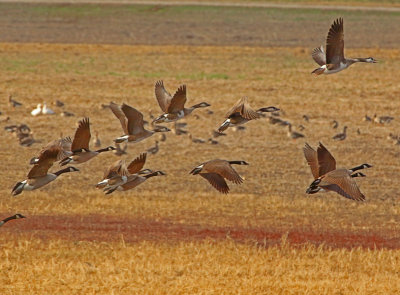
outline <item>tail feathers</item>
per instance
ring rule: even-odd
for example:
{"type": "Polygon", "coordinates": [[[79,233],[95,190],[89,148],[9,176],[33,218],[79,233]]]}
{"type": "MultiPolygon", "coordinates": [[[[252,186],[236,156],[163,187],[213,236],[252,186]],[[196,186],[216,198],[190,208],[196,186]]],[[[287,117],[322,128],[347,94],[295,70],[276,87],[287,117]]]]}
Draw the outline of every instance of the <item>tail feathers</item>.
{"type": "Polygon", "coordinates": [[[323,74],[326,69],[327,68],[323,68],[321,67],[316,69],[311,73],[314,74],[319,75],[323,74]]]}

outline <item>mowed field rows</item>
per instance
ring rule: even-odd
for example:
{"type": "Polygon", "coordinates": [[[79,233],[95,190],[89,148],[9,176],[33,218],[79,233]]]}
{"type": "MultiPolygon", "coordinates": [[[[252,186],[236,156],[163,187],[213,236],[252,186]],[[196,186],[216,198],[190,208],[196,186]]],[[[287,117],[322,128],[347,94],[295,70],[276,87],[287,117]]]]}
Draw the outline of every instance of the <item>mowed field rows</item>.
{"type": "MultiPolygon", "coordinates": [[[[256,293],[361,294],[394,293],[398,288],[399,209],[397,188],[399,148],[386,138],[391,133],[397,133],[400,123],[399,50],[381,49],[349,49],[347,56],[374,57],[381,62],[374,64],[358,64],[338,75],[315,77],[309,73],[315,68],[308,48],[293,48],[76,45],[22,44],[2,43],[0,47],[0,73],[1,119],[10,116],[11,120],[0,124],[27,123],[41,142],[27,148],[19,146],[17,139],[5,132],[0,133],[0,151],[2,160],[0,206],[1,217],[19,212],[29,217],[1,227],[0,269],[2,294],[11,294],[29,290],[33,293],[49,292],[128,293],[134,288],[140,293],[157,294],[238,293],[252,290],[256,293]],[[200,109],[185,121],[193,137],[207,139],[223,120],[225,112],[242,96],[247,96],[252,106],[256,108],[273,105],[282,109],[281,117],[296,126],[303,125],[306,138],[294,141],[286,136],[287,129],[269,123],[267,118],[247,123],[244,131],[227,130],[227,136],[218,138],[218,145],[192,143],[187,136],[168,134],[157,155],[149,155],[145,168],[165,171],[167,176],[153,178],[134,190],[106,196],[93,186],[102,178],[104,168],[119,158],[108,152],[78,167],[80,172],[67,174],[40,190],[11,197],[10,190],[16,182],[24,179],[29,169],[29,160],[48,142],[61,136],[73,135],[78,119],[90,116],[92,132],[98,131],[103,146],[111,145],[122,132],[119,122],[109,110],[100,108],[102,103],[125,102],[143,112],[146,119],[161,112],[154,96],[154,83],[162,78],[170,93],[185,82],[188,89],[188,105],[205,101],[211,104],[212,114],[200,109]],[[306,195],[305,190],[313,179],[302,152],[305,141],[315,147],[320,141],[332,152],[341,168],[366,163],[374,165],[357,182],[367,199],[364,203],[353,202],[332,193],[306,195]],[[201,177],[189,175],[191,169],[202,162],[214,158],[248,161],[250,165],[236,168],[246,178],[242,185],[229,184],[232,192],[226,196],[218,193],[201,177]],[[57,99],[66,103],[63,109],[51,105],[58,115],[32,118],[29,113],[37,104],[45,101],[50,105],[57,99]],[[376,114],[396,117],[390,124],[381,125],[363,121],[363,116],[376,114]],[[331,137],[348,125],[348,139],[336,143],[331,137]],[[6,101],[9,94],[24,105],[13,109],[6,101]],[[76,117],[60,117],[61,110],[73,112],[76,117]],[[331,128],[332,119],[339,122],[339,131],[331,128]],[[310,118],[308,123],[302,118],[305,114],[310,118]]],[[[129,146],[127,160],[133,159],[155,143],[156,135],[146,141],[129,146]]]]}

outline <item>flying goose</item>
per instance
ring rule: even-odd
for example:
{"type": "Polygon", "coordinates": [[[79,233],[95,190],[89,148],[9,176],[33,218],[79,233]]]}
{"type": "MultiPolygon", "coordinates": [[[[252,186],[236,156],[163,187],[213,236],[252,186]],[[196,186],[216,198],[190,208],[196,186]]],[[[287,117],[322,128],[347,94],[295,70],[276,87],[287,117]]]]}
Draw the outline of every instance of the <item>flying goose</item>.
{"type": "Polygon", "coordinates": [[[94,151],[89,150],[89,144],[91,136],[89,118],[85,118],[81,120],[80,119],[79,124],[74,136],[71,147],[72,155],[66,157],[60,161],[60,165],[63,166],[69,163],[80,164],[85,162],[91,159],[101,153],[108,151],[115,150],[115,147],[110,146],[105,148],[94,151]]]}
{"type": "Polygon", "coordinates": [[[332,137],[332,139],[336,140],[337,141],[341,141],[346,139],[347,135],[346,130],[347,132],[347,126],[344,126],[343,131],[342,133],[339,133],[332,137]]]}
{"type": "Polygon", "coordinates": [[[26,217],[21,214],[18,213],[14,215],[6,218],[0,221],[0,227],[1,227],[6,223],[10,221],[15,219],[26,218],[26,217]]]}
{"type": "Polygon", "coordinates": [[[272,106],[258,109],[256,112],[250,106],[247,100],[247,97],[242,97],[244,98],[239,99],[236,103],[225,115],[226,119],[220,126],[218,129],[218,132],[222,132],[229,127],[235,127],[239,125],[243,124],[251,120],[261,118],[261,113],[266,112],[274,112],[280,110],[277,108],[272,106]]]}
{"type": "Polygon", "coordinates": [[[336,166],[336,162],[334,158],[326,148],[320,142],[316,152],[307,142],[302,150],[314,177],[314,180],[305,193],[311,194],[316,193],[321,190],[329,191],[333,191],[349,199],[360,201],[365,201],[365,196],[360,191],[354,179],[356,177],[365,177],[365,175],[359,172],[354,172],[359,170],[372,167],[370,164],[363,164],[350,169],[341,168],[337,169],[336,166]]]}
{"type": "Polygon", "coordinates": [[[167,174],[162,171],[156,171],[148,174],[142,175],[144,176],[140,175],[143,173],[139,173],[139,175],[133,175],[129,176],[127,182],[119,186],[112,190],[108,190],[105,194],[109,194],[116,190],[121,191],[126,191],[134,188],[146,181],[148,179],[155,176],[162,176],[167,174]]]}
{"type": "Polygon", "coordinates": [[[311,73],[318,75],[325,74],[331,74],[336,73],[343,70],[347,68],[354,63],[359,62],[374,63],[378,62],[374,58],[370,57],[366,58],[344,58],[344,37],[343,20],[344,19],[340,18],[335,20],[330,29],[326,41],[326,54],[324,51],[323,46],[316,48],[312,51],[312,57],[317,64],[321,65],[311,73]]]}
{"type": "Polygon", "coordinates": [[[32,165],[36,164],[39,160],[39,157],[43,152],[49,149],[56,148],[60,151],[59,152],[56,160],[59,161],[71,155],[72,155],[71,149],[72,141],[70,137],[61,137],[61,138],[50,142],[40,150],[39,156],[35,157],[31,158],[30,163],[32,165]]]}
{"type": "Polygon", "coordinates": [[[99,182],[96,186],[96,188],[104,188],[104,191],[113,190],[117,188],[117,186],[121,185],[127,182],[128,178],[133,175],[137,175],[141,170],[146,162],[146,158],[147,154],[143,153],[135,159],[127,166],[126,165],[125,160],[119,160],[114,163],[108,167],[104,173],[103,180],[99,182]]]}
{"type": "Polygon", "coordinates": [[[163,126],[157,126],[152,130],[148,130],[144,129],[143,124],[143,116],[141,112],[130,106],[124,103],[121,107],[114,103],[110,103],[110,108],[114,114],[120,121],[122,128],[124,132],[124,135],[119,137],[114,140],[117,143],[127,142],[136,143],[141,141],[151,136],[157,132],[166,132],[171,130],[163,126]]]}
{"type": "Polygon", "coordinates": [[[237,184],[243,183],[243,180],[237,172],[233,168],[231,165],[235,164],[238,165],[250,165],[244,161],[230,161],[215,159],[201,164],[194,168],[190,173],[190,174],[194,175],[198,174],[204,178],[216,189],[220,192],[226,194],[229,192],[229,188],[225,180],[226,179],[237,184]]]}
{"type": "Polygon", "coordinates": [[[55,145],[51,147],[42,151],[39,156],[37,162],[33,166],[27,175],[27,179],[17,183],[14,187],[12,191],[13,196],[20,194],[24,190],[34,190],[39,188],[43,186],[56,179],[61,174],[70,172],[79,171],[79,170],[71,166],[53,173],[47,173],[53,164],[57,160],[62,149],[61,145],[55,145]]]}
{"type": "Polygon", "coordinates": [[[155,87],[155,95],[159,105],[164,114],[163,114],[156,118],[153,122],[157,123],[166,122],[173,122],[191,114],[195,109],[200,108],[209,107],[210,104],[203,102],[192,106],[188,108],[184,108],[187,98],[186,89],[186,85],[181,85],[172,97],[165,88],[162,80],[156,82],[155,87]]]}

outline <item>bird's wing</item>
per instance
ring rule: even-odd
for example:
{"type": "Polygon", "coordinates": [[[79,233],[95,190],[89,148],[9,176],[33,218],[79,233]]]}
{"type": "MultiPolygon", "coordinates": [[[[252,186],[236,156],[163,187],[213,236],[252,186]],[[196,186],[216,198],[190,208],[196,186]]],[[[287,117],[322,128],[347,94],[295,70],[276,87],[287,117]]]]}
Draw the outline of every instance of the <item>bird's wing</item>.
{"type": "Polygon", "coordinates": [[[361,192],[358,187],[354,179],[347,173],[345,173],[345,170],[341,170],[344,172],[339,174],[335,173],[328,173],[319,184],[318,186],[328,190],[334,191],[343,196],[349,199],[360,201],[365,201],[365,196],[361,192]]]}
{"type": "Polygon", "coordinates": [[[144,130],[143,123],[144,125],[143,118],[143,114],[134,108],[128,105],[124,104],[123,104],[121,108],[123,112],[128,120],[127,128],[128,130],[128,134],[132,134],[130,135],[142,133],[144,130]]]}
{"type": "Polygon", "coordinates": [[[89,118],[85,118],[80,121],[79,120],[79,125],[75,133],[74,139],[73,139],[71,147],[71,150],[74,151],[82,149],[89,150],[89,144],[91,136],[89,118]]]}
{"type": "Polygon", "coordinates": [[[320,176],[319,173],[319,168],[317,152],[316,152],[307,142],[303,148],[304,155],[307,161],[307,162],[311,169],[312,174],[314,177],[314,179],[316,179],[320,176]]]}
{"type": "Polygon", "coordinates": [[[228,118],[233,114],[238,113],[243,117],[246,119],[250,120],[260,118],[260,115],[251,108],[247,100],[247,97],[244,97],[239,100],[236,103],[226,114],[226,118],[228,118]]]}
{"type": "Polygon", "coordinates": [[[186,94],[186,85],[181,85],[175,93],[170,102],[168,106],[168,110],[166,111],[169,113],[176,113],[184,109],[184,105],[185,105],[187,99],[186,94]]]}
{"type": "Polygon", "coordinates": [[[326,55],[324,51],[323,46],[315,48],[312,52],[312,57],[316,63],[322,66],[326,64],[326,55]]]}
{"type": "Polygon", "coordinates": [[[162,80],[160,80],[156,82],[155,87],[155,95],[159,105],[161,109],[164,113],[167,113],[168,111],[168,107],[171,101],[172,97],[167,91],[165,88],[162,80]]]}
{"type": "Polygon", "coordinates": [[[228,161],[222,160],[214,160],[208,162],[204,164],[203,169],[203,171],[211,173],[216,173],[233,182],[239,184],[243,182],[243,180],[240,176],[233,168],[228,161]]]}
{"type": "Polygon", "coordinates": [[[54,146],[41,152],[38,158],[37,162],[28,173],[28,179],[36,178],[40,177],[45,176],[50,168],[57,159],[60,151],[60,147],[54,146]]]}
{"type": "Polygon", "coordinates": [[[123,130],[125,135],[127,135],[128,134],[127,121],[126,117],[124,113],[121,109],[121,107],[116,104],[112,102],[111,102],[109,106],[115,116],[119,119],[123,130]]]}
{"type": "Polygon", "coordinates": [[[319,176],[323,175],[327,173],[336,169],[336,162],[334,158],[321,142],[319,145],[317,149],[317,154],[319,170],[319,176]]]}
{"type": "Polygon", "coordinates": [[[121,165],[122,167],[124,161],[122,160],[118,160],[112,164],[104,171],[103,180],[111,178],[113,176],[117,175],[121,168],[121,165]]]}
{"type": "Polygon", "coordinates": [[[337,64],[344,60],[344,39],[343,18],[338,18],[340,19],[336,19],[329,30],[326,42],[326,64],[337,64]]]}
{"type": "Polygon", "coordinates": [[[147,153],[144,153],[142,154],[131,162],[127,168],[127,169],[130,174],[134,174],[139,172],[143,168],[146,161],[146,159],[147,153]]]}
{"type": "Polygon", "coordinates": [[[212,186],[220,192],[226,194],[229,192],[229,188],[226,182],[223,177],[218,174],[214,173],[200,173],[199,175],[206,179],[212,186]]]}

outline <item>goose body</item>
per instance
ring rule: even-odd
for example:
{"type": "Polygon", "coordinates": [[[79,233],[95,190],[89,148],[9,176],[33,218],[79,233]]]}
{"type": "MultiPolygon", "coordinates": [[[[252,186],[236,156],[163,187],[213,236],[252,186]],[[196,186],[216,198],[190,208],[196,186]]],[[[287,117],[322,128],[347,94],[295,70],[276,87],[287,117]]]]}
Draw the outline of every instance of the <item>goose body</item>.
{"type": "Polygon", "coordinates": [[[248,165],[248,163],[244,161],[229,161],[225,160],[215,159],[201,164],[194,168],[190,173],[190,174],[194,175],[198,174],[204,178],[216,189],[220,192],[226,194],[229,192],[229,188],[225,180],[226,179],[237,184],[243,183],[243,178],[235,171],[231,165],[235,164],[238,165],[248,165]]]}
{"type": "Polygon", "coordinates": [[[341,141],[346,139],[347,135],[347,126],[344,126],[343,131],[342,133],[339,133],[332,137],[332,139],[336,140],[337,141],[341,141]]]}
{"type": "Polygon", "coordinates": [[[61,160],[60,163],[61,166],[71,163],[72,164],[80,164],[88,161],[103,152],[115,150],[115,147],[110,146],[105,148],[94,151],[89,149],[89,144],[91,136],[90,129],[90,125],[89,118],[85,118],[80,121],[77,129],[74,136],[71,146],[72,155],[69,156],[61,160]]]}
{"type": "Polygon", "coordinates": [[[156,171],[145,175],[134,175],[124,184],[117,187],[117,190],[120,191],[125,191],[130,190],[136,187],[144,182],[148,179],[155,176],[162,176],[167,174],[162,171],[156,171]]]}
{"type": "Polygon", "coordinates": [[[247,97],[242,97],[244,98],[239,99],[236,103],[225,115],[226,119],[220,126],[218,129],[218,132],[224,132],[227,128],[232,127],[236,127],[240,125],[244,124],[251,120],[260,118],[262,113],[267,112],[274,112],[279,110],[278,108],[271,106],[272,107],[261,108],[255,111],[251,108],[247,100],[247,97]]]}
{"type": "Polygon", "coordinates": [[[31,111],[31,115],[33,116],[36,116],[42,113],[42,105],[40,104],[38,104],[36,108],[31,111]]]}
{"type": "Polygon", "coordinates": [[[121,125],[125,135],[119,137],[114,140],[117,143],[127,142],[132,143],[136,143],[148,138],[157,132],[166,132],[171,130],[167,128],[162,126],[157,126],[152,130],[148,130],[144,129],[143,122],[143,114],[134,108],[128,105],[124,104],[121,107],[114,103],[110,103],[110,107],[115,116],[120,120],[121,125]]]}
{"type": "Polygon", "coordinates": [[[344,58],[344,35],[343,20],[344,19],[340,18],[335,20],[330,29],[326,41],[326,54],[322,46],[318,48],[315,48],[312,52],[312,57],[316,63],[320,65],[320,67],[314,70],[312,73],[317,75],[326,74],[333,74],[341,71],[346,69],[353,64],[359,62],[374,63],[378,62],[374,58],[370,57],[366,58],[344,58]]]}
{"type": "Polygon", "coordinates": [[[304,155],[309,165],[314,178],[314,180],[306,191],[309,194],[313,194],[321,191],[333,191],[349,199],[360,201],[364,201],[365,197],[359,189],[354,179],[357,177],[364,177],[365,175],[357,171],[363,169],[373,167],[368,164],[363,164],[350,169],[342,168],[336,168],[336,163],[335,159],[325,147],[320,143],[316,151],[306,143],[303,149],[304,155]]]}
{"type": "Polygon", "coordinates": [[[52,115],[56,113],[55,112],[49,108],[48,108],[46,103],[44,103],[42,109],[42,114],[48,115],[52,115]]]}
{"type": "Polygon", "coordinates": [[[159,105],[161,109],[164,113],[153,121],[155,123],[159,123],[166,122],[164,123],[174,122],[187,116],[191,114],[195,109],[209,107],[210,104],[203,102],[192,106],[186,109],[184,106],[187,100],[186,89],[186,85],[181,85],[172,97],[165,88],[162,80],[156,82],[155,87],[155,95],[159,105]]]}
{"type": "Polygon", "coordinates": [[[21,193],[25,190],[29,191],[37,189],[44,186],[49,183],[55,180],[59,176],[64,173],[79,171],[79,170],[71,166],[53,173],[49,173],[48,170],[52,167],[53,163],[57,160],[61,151],[61,145],[52,145],[46,149],[42,150],[37,160],[29,172],[26,179],[22,181],[17,183],[14,187],[12,191],[12,195],[17,195],[21,193]]]}

